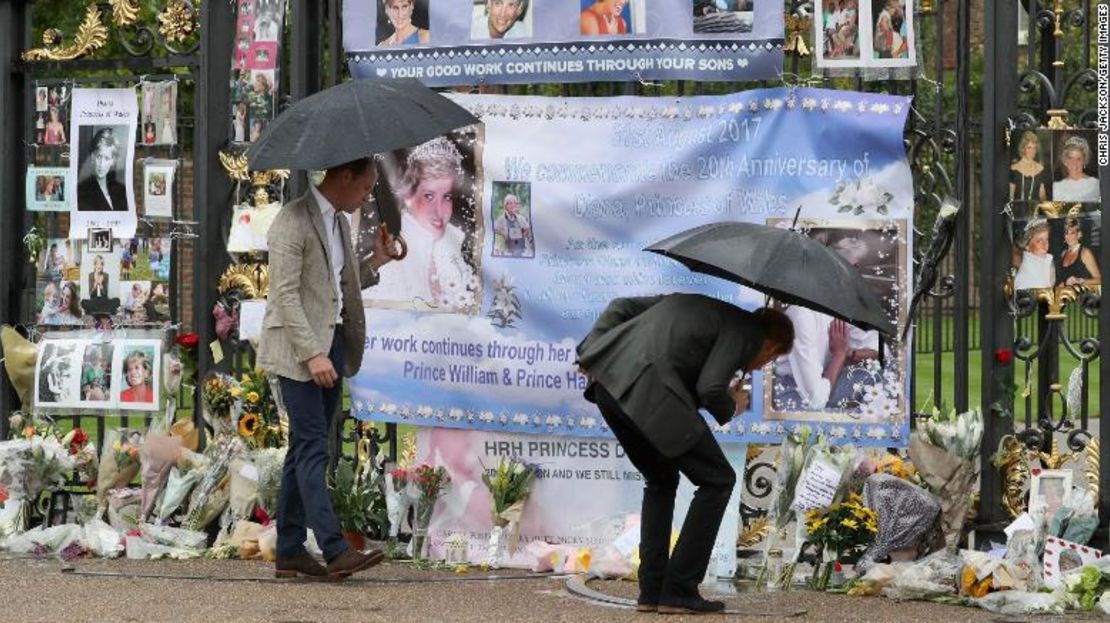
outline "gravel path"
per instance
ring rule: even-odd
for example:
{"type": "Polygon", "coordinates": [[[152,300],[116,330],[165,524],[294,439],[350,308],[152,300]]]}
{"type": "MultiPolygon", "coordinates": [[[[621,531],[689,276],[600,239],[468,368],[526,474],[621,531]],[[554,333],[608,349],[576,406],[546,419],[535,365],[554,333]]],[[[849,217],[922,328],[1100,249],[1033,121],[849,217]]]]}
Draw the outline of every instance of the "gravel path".
{"type": "MultiPolygon", "coordinates": [[[[560,622],[611,621],[634,623],[659,621],[659,616],[587,602],[566,593],[564,578],[456,582],[452,580],[485,578],[488,574],[477,572],[465,574],[419,570],[403,563],[387,564],[344,583],[273,582],[271,569],[263,563],[242,561],[129,561],[77,560],[72,566],[75,572],[66,572],[57,560],[0,559],[0,621],[38,622],[167,622],[256,621],[270,623],[348,622],[426,623],[445,620],[453,623],[560,622]],[[128,574],[200,576],[206,579],[136,577],[128,574]],[[440,580],[435,582],[402,583],[398,580],[440,580]],[[230,581],[226,578],[256,578],[251,581],[230,581]],[[120,577],[83,573],[124,574],[120,577]]],[[[720,620],[761,622],[820,623],[944,622],[983,623],[1034,621],[1033,617],[1002,617],[981,610],[916,602],[902,603],[880,598],[858,598],[800,591],[774,594],[739,594],[725,597],[731,609],[807,609],[807,614],[793,618],[727,616],[699,617],[666,617],[667,623],[720,620]]],[[[628,582],[590,582],[590,588],[621,597],[635,597],[635,585],[628,582]]],[[[1037,617],[1037,623],[1054,620],[1083,621],[1095,618],[1075,615],[1065,617],[1037,617]]],[[[521,575],[519,571],[504,571],[504,575],[521,575]]]]}

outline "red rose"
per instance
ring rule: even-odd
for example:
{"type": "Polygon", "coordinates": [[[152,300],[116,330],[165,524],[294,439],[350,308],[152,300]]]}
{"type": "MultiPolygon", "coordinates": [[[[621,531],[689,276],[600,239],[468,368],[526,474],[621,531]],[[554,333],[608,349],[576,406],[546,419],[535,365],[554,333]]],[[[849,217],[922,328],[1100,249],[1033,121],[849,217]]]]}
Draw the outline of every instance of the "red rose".
{"type": "Polygon", "coordinates": [[[195,333],[188,333],[180,336],[175,340],[177,344],[188,350],[192,350],[196,349],[199,343],[199,335],[195,333]]]}
{"type": "Polygon", "coordinates": [[[7,489],[4,485],[0,485],[0,504],[2,504],[9,499],[9,494],[7,489]]]}
{"type": "Polygon", "coordinates": [[[842,566],[840,562],[841,561],[835,561],[834,564],[834,571],[838,573],[842,572],[842,566]]]}
{"type": "Polygon", "coordinates": [[[79,448],[84,446],[88,442],[89,438],[87,434],[79,427],[75,429],[73,438],[71,440],[71,445],[79,448]]]}
{"type": "Polygon", "coordinates": [[[1013,360],[1013,351],[1008,348],[1000,348],[996,350],[994,355],[996,363],[1003,366],[1009,365],[1013,360]]]}

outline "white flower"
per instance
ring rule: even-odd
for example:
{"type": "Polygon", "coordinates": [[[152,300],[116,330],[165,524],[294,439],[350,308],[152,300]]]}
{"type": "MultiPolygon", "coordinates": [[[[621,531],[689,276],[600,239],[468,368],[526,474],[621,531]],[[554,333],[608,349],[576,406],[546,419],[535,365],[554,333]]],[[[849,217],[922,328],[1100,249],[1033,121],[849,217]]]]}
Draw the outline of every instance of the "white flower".
{"type": "Polygon", "coordinates": [[[517,425],[525,425],[528,423],[529,419],[527,415],[522,413],[518,413],[513,416],[512,422],[517,425]]]}
{"type": "Polygon", "coordinates": [[[495,419],[495,415],[491,412],[493,411],[482,411],[479,416],[479,420],[485,423],[493,423],[495,419]]]}
{"type": "Polygon", "coordinates": [[[458,408],[452,408],[449,412],[449,416],[452,420],[456,421],[460,421],[464,417],[465,413],[462,409],[458,408]]]}
{"type": "Polygon", "coordinates": [[[579,419],[579,425],[584,428],[594,428],[597,422],[595,418],[591,416],[587,416],[579,419]]]}
{"type": "Polygon", "coordinates": [[[940,217],[947,220],[953,217],[958,213],[960,208],[958,203],[948,201],[943,204],[939,212],[940,217]]]}

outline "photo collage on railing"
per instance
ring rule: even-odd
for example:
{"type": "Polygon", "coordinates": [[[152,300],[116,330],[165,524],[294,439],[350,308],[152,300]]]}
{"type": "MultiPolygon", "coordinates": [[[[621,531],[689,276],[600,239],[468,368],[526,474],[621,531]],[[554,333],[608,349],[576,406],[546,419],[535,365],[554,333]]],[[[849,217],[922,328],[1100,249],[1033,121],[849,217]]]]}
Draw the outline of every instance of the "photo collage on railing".
{"type": "Polygon", "coordinates": [[[48,213],[35,217],[33,234],[41,240],[41,249],[33,257],[36,277],[32,312],[34,324],[43,332],[44,342],[36,370],[34,399],[36,408],[63,412],[83,409],[156,410],[160,404],[159,376],[164,330],[172,320],[171,298],[174,240],[158,225],[175,219],[176,174],[179,168],[178,81],[171,76],[140,80],[130,88],[84,88],[71,80],[35,85],[33,164],[27,168],[25,198],[28,211],[48,213]]]}
{"type": "Polygon", "coordinates": [[[1010,166],[1009,179],[1009,212],[1011,219],[1013,286],[1014,292],[1062,287],[1096,288],[1101,286],[1101,267],[1098,261],[1102,235],[1099,179],[1094,154],[1097,136],[1095,130],[1043,129],[1013,129],[1009,135],[1010,166]]]}
{"type": "Polygon", "coordinates": [[[232,142],[241,144],[255,141],[277,114],[277,101],[279,92],[279,58],[285,11],[285,0],[236,0],[237,16],[231,75],[231,114],[232,142]]]}

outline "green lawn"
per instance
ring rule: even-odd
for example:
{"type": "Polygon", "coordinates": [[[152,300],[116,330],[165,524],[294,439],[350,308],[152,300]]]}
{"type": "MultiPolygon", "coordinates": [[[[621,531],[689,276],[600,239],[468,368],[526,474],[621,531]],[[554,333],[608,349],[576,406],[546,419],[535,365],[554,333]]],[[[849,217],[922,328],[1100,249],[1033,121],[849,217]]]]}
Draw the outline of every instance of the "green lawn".
{"type": "MultiPolygon", "coordinates": [[[[920,409],[932,395],[934,391],[934,356],[930,353],[917,354],[915,362],[916,374],[915,395],[913,405],[915,409],[920,409]]],[[[969,352],[969,384],[970,406],[979,405],[979,398],[983,389],[983,380],[981,376],[981,351],[976,350],[969,352]]],[[[943,353],[941,361],[942,386],[943,392],[941,398],[947,405],[953,405],[954,377],[954,358],[952,353],[943,353]]],[[[1099,397],[1101,383],[1100,372],[1100,360],[1095,360],[1091,365],[1088,376],[1090,405],[1089,410],[1091,417],[1097,417],[1100,412],[1099,397]]],[[[1068,379],[1078,363],[1062,346],[1060,352],[1060,382],[1066,392],[1068,379]]],[[[1016,359],[1013,364],[1014,380],[1019,394],[1025,386],[1025,365],[1016,359]]],[[[1035,363],[1030,370],[1030,381],[1035,391],[1038,371],[1038,367],[1035,363]]],[[[1022,398],[1018,395],[1018,416],[1024,418],[1022,398]]],[[[1059,406],[1056,402],[1054,407],[1059,415],[1059,406]]]]}

